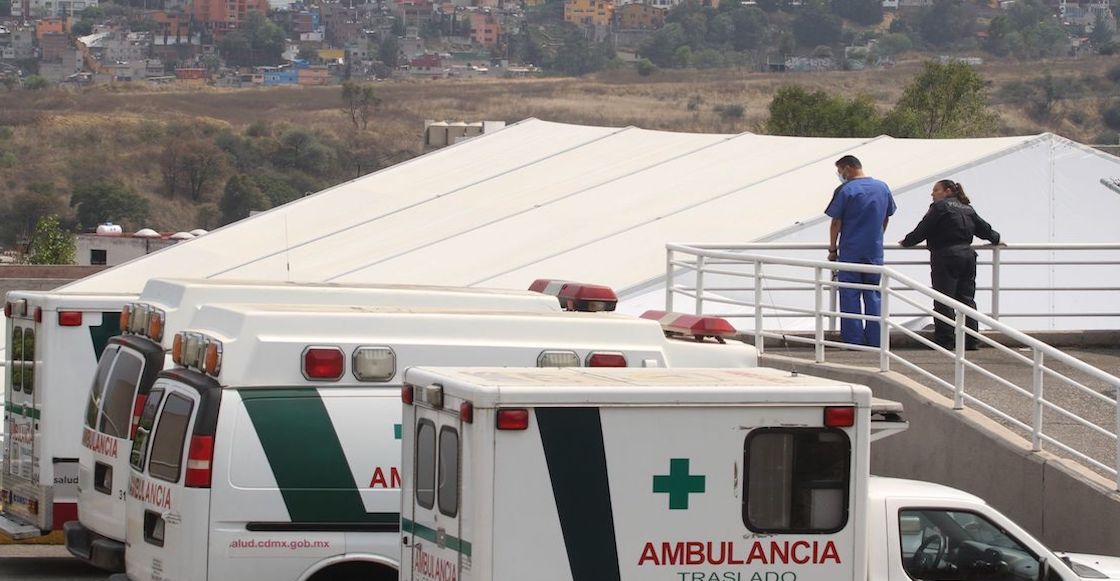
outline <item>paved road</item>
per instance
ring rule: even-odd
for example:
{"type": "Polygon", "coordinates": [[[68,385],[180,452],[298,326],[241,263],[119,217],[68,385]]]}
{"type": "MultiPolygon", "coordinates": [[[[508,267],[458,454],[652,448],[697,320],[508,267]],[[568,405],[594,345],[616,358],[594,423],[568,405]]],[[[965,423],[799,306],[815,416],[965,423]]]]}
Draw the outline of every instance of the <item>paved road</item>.
{"type": "MultiPolygon", "coordinates": [[[[1116,442],[1052,409],[1045,409],[1043,415],[1043,432],[1063,442],[1074,443],[1074,448],[1107,465],[1115,466],[1116,442]]],[[[1045,398],[1096,425],[1113,432],[1117,430],[1114,406],[1081,391],[1054,376],[1046,375],[1043,382],[1045,398]]],[[[1030,396],[1019,392],[979,371],[965,369],[965,393],[980,400],[1029,425],[1032,421],[1032,401],[1030,396]]],[[[965,354],[967,359],[1029,392],[1032,384],[1032,367],[1017,361],[1015,357],[990,347],[965,354]]],[[[937,378],[952,383],[954,375],[952,359],[930,349],[907,348],[894,350],[903,358],[937,378]]],[[[1120,345],[1109,348],[1067,347],[1063,351],[1091,365],[1114,375],[1120,375],[1120,345]]],[[[825,356],[828,362],[879,368],[879,353],[828,349],[825,356]]],[[[1059,364],[1053,366],[1055,370],[1067,375],[1093,391],[1109,398],[1118,397],[1112,388],[1099,381],[1059,364]]],[[[901,373],[950,397],[953,393],[934,380],[898,362],[892,362],[891,370],[901,373]]],[[[767,347],[768,354],[812,359],[813,351],[801,348],[767,347]]],[[[992,417],[1029,440],[1029,432],[1004,419],[992,417]]],[[[1045,443],[1044,449],[1069,458],[1076,458],[1045,443]]],[[[1031,358],[1030,350],[1014,350],[1018,354],[1031,358]]],[[[966,407],[981,408],[966,400],[966,407]]],[[[1103,471],[1081,462],[1104,475],[1103,471]]]]}
{"type": "Polygon", "coordinates": [[[41,580],[64,581],[98,579],[108,579],[108,574],[102,570],[91,567],[69,556],[64,547],[56,545],[2,545],[0,549],[0,579],[7,581],[41,580]]]}

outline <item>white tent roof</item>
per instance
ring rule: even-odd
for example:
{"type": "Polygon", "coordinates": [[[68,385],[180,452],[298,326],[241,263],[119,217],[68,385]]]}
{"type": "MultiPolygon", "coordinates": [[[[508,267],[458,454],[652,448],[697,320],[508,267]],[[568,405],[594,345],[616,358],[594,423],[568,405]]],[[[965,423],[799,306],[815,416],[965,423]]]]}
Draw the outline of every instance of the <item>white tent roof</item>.
{"type": "Polygon", "coordinates": [[[823,210],[837,184],[833,162],[844,153],[859,156],[868,172],[893,186],[900,209],[887,240],[899,240],[926,209],[931,181],[947,176],[962,181],[985,216],[1010,239],[1033,242],[1114,240],[1116,228],[1087,229],[1077,220],[1101,220],[1101,210],[1120,216],[1120,196],[1099,183],[1100,178],[1120,176],[1120,160],[1049,134],[991,139],[933,140],[796,138],[750,134],[712,135],[570,125],[530,119],[318,193],[68,285],[63,292],[138,292],[150,276],[351,282],[414,283],[525,288],[534,278],[562,278],[606,284],[623,291],[646,289],[664,275],[666,242],[743,242],[765,240],[825,240],[823,210]]]}

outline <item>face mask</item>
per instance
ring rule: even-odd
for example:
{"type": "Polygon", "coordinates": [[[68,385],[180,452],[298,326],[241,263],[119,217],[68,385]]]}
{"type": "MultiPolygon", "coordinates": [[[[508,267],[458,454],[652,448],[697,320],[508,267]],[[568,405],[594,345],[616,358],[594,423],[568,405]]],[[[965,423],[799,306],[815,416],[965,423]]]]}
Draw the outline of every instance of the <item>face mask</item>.
{"type": "Polygon", "coordinates": [[[837,172],[837,177],[840,183],[842,184],[846,184],[849,180],[845,178],[843,174],[839,172],[837,172]]]}

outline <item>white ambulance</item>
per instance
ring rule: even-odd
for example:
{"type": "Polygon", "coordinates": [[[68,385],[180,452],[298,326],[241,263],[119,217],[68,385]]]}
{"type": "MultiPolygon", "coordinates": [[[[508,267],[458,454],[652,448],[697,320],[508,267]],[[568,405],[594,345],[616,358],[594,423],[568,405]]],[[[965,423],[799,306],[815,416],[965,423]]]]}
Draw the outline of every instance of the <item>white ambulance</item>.
{"type": "Polygon", "coordinates": [[[538,366],[689,366],[750,367],[756,365],[756,352],[742,343],[716,344],[668,339],[655,321],[600,313],[517,313],[360,307],[290,307],[262,305],[205,305],[173,345],[176,369],[162,371],[145,400],[130,457],[125,561],[128,580],[214,579],[397,580],[399,549],[401,375],[406,367],[420,364],[538,366]]]}
{"type": "Polygon", "coordinates": [[[165,367],[165,355],[175,334],[185,328],[203,304],[234,302],[429,307],[544,312],[558,312],[561,306],[556,298],[535,292],[405,285],[347,286],[333,284],[289,283],[270,281],[225,281],[182,279],[151,279],[136,302],[124,305],[120,318],[121,335],[110,339],[101,357],[88,392],[79,457],[78,520],[64,523],[66,546],[72,555],[109,571],[123,571],[125,527],[124,516],[131,434],[135,432],[140,412],[158,372],[165,367]]]}
{"type": "Polygon", "coordinates": [[[4,505],[0,517],[0,532],[16,538],[27,538],[61,527],[62,523],[77,517],[78,460],[84,404],[82,398],[88,388],[98,357],[113,336],[117,336],[120,306],[136,295],[109,294],[103,295],[11,291],[4,305],[7,338],[6,363],[7,378],[4,395],[4,430],[6,434],[2,469],[0,473],[0,501],[4,505]]]}
{"type": "MultiPolygon", "coordinates": [[[[1069,581],[1112,578],[1051,551],[977,497],[939,485],[869,476],[870,440],[904,429],[898,404],[873,400],[869,388],[772,370],[636,369],[553,369],[549,370],[412,368],[405,372],[402,457],[401,581],[871,581],[1069,581]]],[[[1107,564],[1110,558],[1080,556],[1074,559],[1107,564]]]]}

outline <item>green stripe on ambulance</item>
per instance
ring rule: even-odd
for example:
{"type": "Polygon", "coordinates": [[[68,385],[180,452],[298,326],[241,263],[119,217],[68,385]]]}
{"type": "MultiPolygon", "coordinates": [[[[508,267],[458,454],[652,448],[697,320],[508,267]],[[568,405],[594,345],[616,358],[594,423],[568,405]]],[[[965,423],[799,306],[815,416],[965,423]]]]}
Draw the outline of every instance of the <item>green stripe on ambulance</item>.
{"type": "Polygon", "coordinates": [[[358,486],[354,479],[337,433],[324,403],[316,390],[303,388],[283,388],[279,389],[244,389],[239,392],[262,446],[292,522],[370,523],[383,520],[381,513],[366,513],[358,486]]]}

